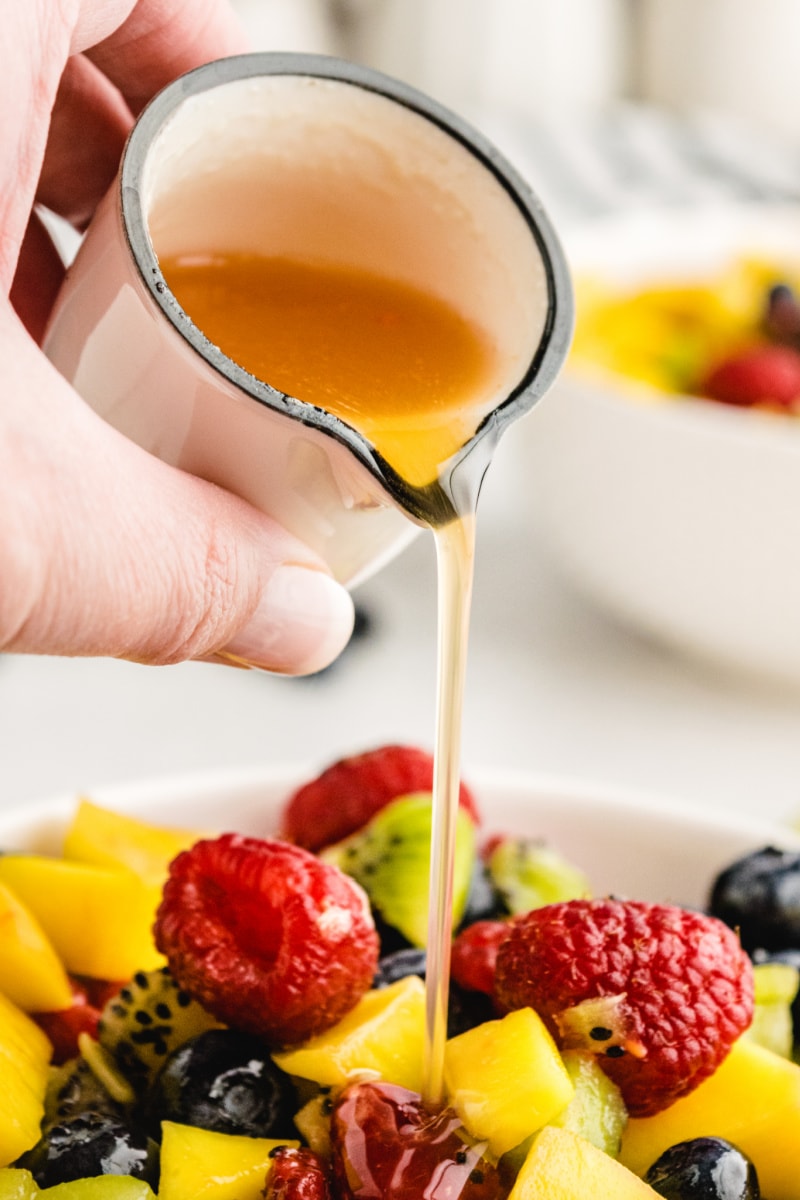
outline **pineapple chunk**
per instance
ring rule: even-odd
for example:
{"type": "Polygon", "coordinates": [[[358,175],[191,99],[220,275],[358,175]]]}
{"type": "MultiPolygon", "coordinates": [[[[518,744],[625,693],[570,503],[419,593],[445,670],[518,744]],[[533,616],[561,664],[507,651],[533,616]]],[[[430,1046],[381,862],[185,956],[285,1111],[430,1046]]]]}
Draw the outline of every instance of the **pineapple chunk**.
{"type": "Polygon", "coordinates": [[[425,987],[419,976],[408,976],[385,988],[368,991],[353,1009],[336,1025],[295,1048],[274,1053],[272,1057],[282,1071],[325,1085],[340,1086],[361,1075],[375,1076],[418,1093],[423,1086],[422,1067],[425,1051],[425,987]]]}
{"type": "Polygon", "coordinates": [[[132,872],[36,855],[10,854],[0,857],[0,881],[12,889],[33,914],[48,936],[68,971],[77,974],[106,979],[128,979],[138,969],[146,970],[163,965],[165,961],[155,948],[152,933],[155,911],[160,899],[160,888],[146,883],[132,872]]]}
{"type": "Polygon", "coordinates": [[[445,1053],[444,1081],[449,1101],[471,1134],[478,1139],[488,1139],[490,1151],[500,1157],[562,1111],[574,1096],[574,1087],[555,1044],[540,1017],[530,1007],[512,1011],[500,1020],[484,1023],[448,1041],[445,1053]]]}
{"type": "Polygon", "coordinates": [[[0,1167],[5,1167],[34,1145],[39,1137],[52,1048],[49,1041],[40,1028],[20,1009],[0,994],[0,1167]]]}
{"type": "Polygon", "coordinates": [[[162,1125],[162,1140],[160,1166],[159,1200],[262,1200],[266,1179],[271,1167],[271,1155],[275,1148],[282,1145],[297,1147],[300,1142],[225,1134],[166,1121],[162,1125]]]}
{"type": "Polygon", "coordinates": [[[510,1194],[508,1200],[612,1200],[657,1200],[658,1193],[633,1173],[586,1140],[566,1129],[546,1125],[535,1138],[510,1194]]]}
{"type": "Polygon", "coordinates": [[[800,1144],[800,1067],[743,1036],[732,1048],[728,1056],[715,1073],[692,1092],[662,1112],[650,1117],[630,1120],[623,1138],[620,1158],[634,1173],[643,1174],[668,1147],[680,1141],[701,1136],[718,1136],[731,1141],[754,1162],[763,1195],[773,1200],[800,1200],[797,1166],[797,1155],[800,1144]]]}
{"type": "Polygon", "coordinates": [[[149,883],[157,885],[162,884],[167,875],[170,862],[182,851],[188,848],[206,835],[201,832],[157,826],[133,817],[104,808],[85,798],[81,798],[65,837],[63,852],[66,859],[113,868],[129,869],[149,883]]]}
{"type": "Polygon", "coordinates": [[[72,1002],[72,992],[66,971],[52,944],[31,912],[9,888],[0,883],[0,990],[14,1003],[27,1012],[42,1012],[68,1008],[72,1002]]]}

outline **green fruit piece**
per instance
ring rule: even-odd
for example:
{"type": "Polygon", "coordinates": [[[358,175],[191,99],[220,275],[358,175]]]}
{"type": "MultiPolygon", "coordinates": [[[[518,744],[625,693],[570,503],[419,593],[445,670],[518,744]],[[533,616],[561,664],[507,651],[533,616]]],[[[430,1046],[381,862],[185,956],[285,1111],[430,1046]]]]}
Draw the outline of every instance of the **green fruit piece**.
{"type": "Polygon", "coordinates": [[[158,1072],[169,1054],[189,1039],[211,1028],[220,1028],[220,1023],[186,992],[179,988],[167,967],[149,971],[140,971],[104,1006],[98,1028],[98,1039],[101,1046],[112,1055],[123,1074],[136,1091],[146,1087],[158,1072]]]}
{"type": "Polygon", "coordinates": [[[27,1170],[16,1168],[0,1168],[0,1200],[34,1200],[39,1194],[39,1189],[31,1173],[27,1170]]]}
{"type": "Polygon", "coordinates": [[[274,1150],[281,1145],[298,1147],[300,1142],[231,1135],[166,1121],[162,1125],[159,1200],[262,1200],[274,1150]]]}
{"type": "Polygon", "coordinates": [[[501,896],[510,914],[520,914],[548,904],[590,896],[591,892],[587,877],[576,867],[550,847],[539,841],[524,838],[504,837],[491,849],[486,864],[490,879],[501,896]]]}
{"type": "Polygon", "coordinates": [[[153,1191],[145,1181],[128,1176],[111,1174],[103,1175],[66,1182],[41,1190],[37,1200],[154,1200],[153,1191]]]}
{"type": "Polygon", "coordinates": [[[94,1112],[119,1118],[124,1116],[125,1107],[114,1099],[83,1057],[79,1057],[51,1069],[45,1100],[45,1113],[43,1122],[45,1126],[62,1122],[87,1112],[94,1112]]]}
{"type": "MultiPolygon", "coordinates": [[[[366,891],[372,905],[384,922],[397,930],[414,946],[424,947],[427,941],[432,803],[431,793],[415,793],[396,800],[384,808],[357,833],[324,851],[321,856],[355,879],[366,891]]],[[[456,839],[453,900],[453,922],[457,926],[465,910],[476,853],[474,822],[460,809],[456,821],[456,839]]]]}
{"type": "Polygon", "coordinates": [[[793,1028],[791,1007],[800,986],[800,971],[795,967],[785,963],[774,962],[756,965],[754,969],[755,1001],[753,1020],[745,1035],[766,1048],[787,1058],[791,1058],[793,1049],[793,1028]]]}
{"type": "Polygon", "coordinates": [[[552,1120],[551,1124],[570,1130],[612,1157],[618,1157],[628,1116],[619,1088],[604,1072],[596,1056],[590,1053],[578,1051],[563,1051],[562,1059],[575,1089],[573,1098],[564,1110],[552,1120]]]}

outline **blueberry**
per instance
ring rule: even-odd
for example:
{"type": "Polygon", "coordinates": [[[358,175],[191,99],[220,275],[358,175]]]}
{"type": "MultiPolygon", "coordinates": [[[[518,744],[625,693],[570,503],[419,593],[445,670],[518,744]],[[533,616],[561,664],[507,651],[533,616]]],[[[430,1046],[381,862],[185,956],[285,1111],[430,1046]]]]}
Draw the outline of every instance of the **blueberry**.
{"type": "Polygon", "coordinates": [[[207,1031],[186,1042],[170,1055],[149,1090],[145,1102],[145,1111],[154,1130],[162,1121],[168,1120],[219,1132],[257,1137],[296,1137],[292,1116],[297,1108],[297,1098],[289,1077],[275,1066],[264,1043],[252,1036],[225,1029],[207,1031]]]}
{"type": "MultiPolygon", "coordinates": [[[[492,1019],[495,1015],[490,997],[482,993],[465,990],[451,980],[448,999],[448,1036],[453,1037],[488,1020],[492,1019]]],[[[405,948],[386,955],[380,959],[373,983],[374,988],[386,987],[409,975],[415,974],[425,979],[427,955],[425,949],[405,948]]]]}
{"type": "Polygon", "coordinates": [[[474,865],[466,907],[460,923],[460,929],[481,920],[493,920],[508,915],[508,909],[500,892],[495,885],[489,872],[479,858],[474,865]]]}
{"type": "Polygon", "coordinates": [[[759,1200],[760,1192],[756,1171],[751,1161],[731,1143],[717,1137],[700,1137],[673,1145],[649,1168],[644,1180],[659,1194],[669,1200],[759,1200]]]}
{"type": "Polygon", "coordinates": [[[85,1113],[51,1126],[36,1145],[21,1158],[17,1165],[29,1169],[40,1188],[48,1188],[57,1184],[107,1174],[132,1176],[146,1181],[154,1187],[157,1180],[157,1146],[141,1131],[104,1114],[85,1113]]]}
{"type": "Polygon", "coordinates": [[[743,946],[749,952],[759,949],[774,951],[800,947],[800,852],[764,847],[736,861],[716,877],[712,888],[710,904],[711,912],[740,933],[743,946]]]}

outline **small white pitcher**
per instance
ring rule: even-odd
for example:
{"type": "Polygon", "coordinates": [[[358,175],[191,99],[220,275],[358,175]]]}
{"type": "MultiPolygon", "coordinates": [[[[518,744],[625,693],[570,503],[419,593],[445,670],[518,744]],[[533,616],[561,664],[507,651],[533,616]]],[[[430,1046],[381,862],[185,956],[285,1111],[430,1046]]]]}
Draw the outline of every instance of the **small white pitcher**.
{"type": "Polygon", "coordinates": [[[569,346],[573,302],[563,255],[540,205],[517,174],[480,135],[433,101],[386,76],[323,56],[257,54],[215,61],[171,83],[143,112],[130,135],[116,183],[102,203],[65,282],[46,335],[45,352],[81,395],[110,423],[161,459],[243,496],[317,551],[342,583],[356,584],[398,551],[422,525],[441,523],[460,487],[479,487],[483,469],[466,471],[467,460],[488,462],[491,446],[509,421],[523,413],[553,380],[569,346]],[[410,489],[358,431],[322,410],[274,389],[234,363],[206,338],[179,306],[162,277],[158,257],[208,251],[298,256],[377,272],[431,292],[486,329],[502,353],[473,438],[444,467],[436,487],[410,489]]]}

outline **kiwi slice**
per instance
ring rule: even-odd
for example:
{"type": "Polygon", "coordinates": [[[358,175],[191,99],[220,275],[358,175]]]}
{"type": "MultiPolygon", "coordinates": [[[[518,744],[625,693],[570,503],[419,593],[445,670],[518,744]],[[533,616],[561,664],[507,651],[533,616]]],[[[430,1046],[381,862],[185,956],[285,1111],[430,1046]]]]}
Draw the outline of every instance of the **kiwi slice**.
{"type": "Polygon", "coordinates": [[[753,1020],[745,1035],[761,1045],[786,1058],[791,1058],[793,1050],[793,1026],[791,1006],[797,995],[800,984],[800,973],[796,967],[786,963],[772,961],[754,966],[755,1002],[753,1020]]]}
{"type": "Polygon", "coordinates": [[[486,864],[489,876],[510,914],[517,915],[548,904],[590,896],[591,892],[587,876],[559,853],[541,841],[510,836],[499,839],[488,854],[486,864]]]}
{"type": "MultiPolygon", "coordinates": [[[[374,910],[384,923],[399,931],[412,946],[425,947],[427,940],[431,832],[432,828],[432,796],[427,791],[400,797],[382,809],[357,833],[325,850],[320,857],[334,864],[357,881],[366,891],[374,910]]],[[[475,825],[463,810],[459,810],[456,826],[453,909],[453,923],[457,926],[466,908],[476,851],[475,825]]]]}
{"type": "Polygon", "coordinates": [[[51,1069],[45,1100],[45,1111],[43,1127],[64,1122],[88,1112],[96,1113],[119,1119],[125,1116],[125,1106],[114,1099],[84,1058],[78,1057],[51,1069]]]}
{"type": "Polygon", "coordinates": [[[179,987],[167,968],[159,968],[148,972],[140,971],[108,1001],[102,1012],[98,1028],[98,1040],[101,1046],[113,1056],[120,1069],[137,1092],[149,1085],[170,1053],[190,1038],[211,1028],[220,1028],[220,1023],[186,992],[179,987]]]}

